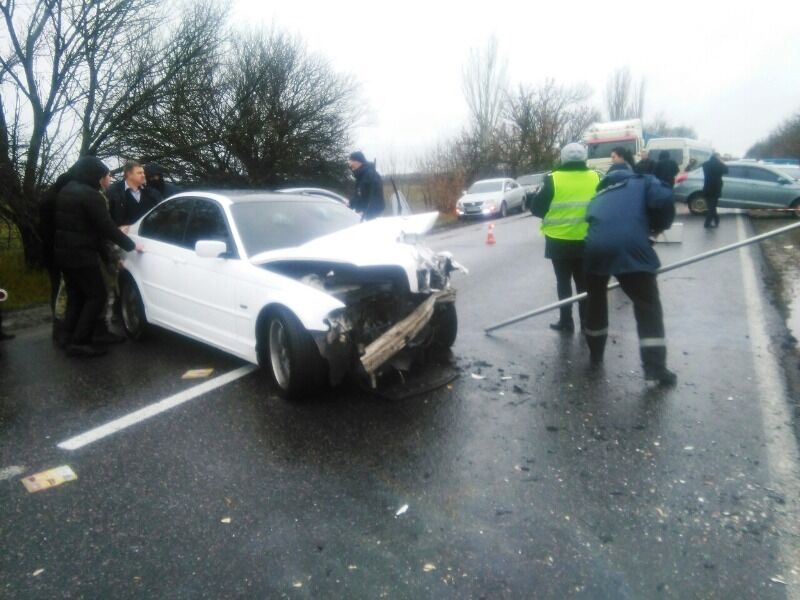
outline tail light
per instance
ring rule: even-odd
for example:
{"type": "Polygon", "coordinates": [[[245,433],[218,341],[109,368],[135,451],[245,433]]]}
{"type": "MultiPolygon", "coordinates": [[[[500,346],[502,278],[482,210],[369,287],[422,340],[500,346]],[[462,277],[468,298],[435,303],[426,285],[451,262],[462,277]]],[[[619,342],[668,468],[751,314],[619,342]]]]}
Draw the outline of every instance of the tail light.
{"type": "Polygon", "coordinates": [[[685,182],[688,177],[688,172],[684,172],[680,173],[676,176],[675,183],[676,185],[685,182]]]}

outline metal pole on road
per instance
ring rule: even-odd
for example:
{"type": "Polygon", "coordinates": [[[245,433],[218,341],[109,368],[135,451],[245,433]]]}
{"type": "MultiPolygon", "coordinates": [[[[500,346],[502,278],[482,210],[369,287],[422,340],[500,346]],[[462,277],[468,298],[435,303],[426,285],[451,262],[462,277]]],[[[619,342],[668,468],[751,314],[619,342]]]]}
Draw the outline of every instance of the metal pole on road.
{"type": "MultiPolygon", "coordinates": [[[[800,222],[798,222],[731,244],[696,255],[659,268],[656,273],[662,273],[704,260],[723,253],[773,237],[791,230],[800,227],[800,222]]],[[[583,292],[574,296],[558,301],[490,326],[484,330],[487,335],[496,330],[543,313],[577,302],[587,297],[587,293],[583,292]]],[[[613,282],[608,285],[609,290],[619,287],[619,282],[613,282]]]]}

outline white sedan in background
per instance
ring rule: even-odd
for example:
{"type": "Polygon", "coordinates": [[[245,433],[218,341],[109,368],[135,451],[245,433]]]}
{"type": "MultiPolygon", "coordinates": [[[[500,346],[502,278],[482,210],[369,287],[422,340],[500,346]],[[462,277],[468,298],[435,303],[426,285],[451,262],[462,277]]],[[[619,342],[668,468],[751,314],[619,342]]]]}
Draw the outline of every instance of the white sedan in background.
{"type": "Polygon", "coordinates": [[[160,326],[210,345],[265,368],[279,396],[295,398],[312,394],[324,386],[337,384],[351,371],[372,381],[395,365],[409,365],[408,357],[431,345],[450,347],[458,333],[454,291],[450,286],[450,273],[459,267],[447,253],[435,253],[417,241],[434,224],[438,213],[383,218],[361,223],[358,215],[339,202],[316,196],[298,196],[278,193],[226,192],[185,192],[165,200],[130,228],[129,235],[146,249],[142,254],[128,253],[120,283],[123,324],[130,338],[141,339],[150,324],[160,326]],[[391,335],[402,326],[403,335],[399,344],[391,335]]]}
{"type": "Polygon", "coordinates": [[[466,190],[456,203],[456,210],[459,218],[494,216],[505,217],[511,210],[524,211],[525,189],[514,180],[509,178],[496,178],[476,181],[466,190]]]}

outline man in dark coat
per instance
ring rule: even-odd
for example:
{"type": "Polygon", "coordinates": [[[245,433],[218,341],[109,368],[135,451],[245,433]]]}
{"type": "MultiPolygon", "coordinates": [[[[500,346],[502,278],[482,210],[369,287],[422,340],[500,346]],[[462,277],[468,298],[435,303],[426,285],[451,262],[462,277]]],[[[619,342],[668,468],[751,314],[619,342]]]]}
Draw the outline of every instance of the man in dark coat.
{"type": "Polygon", "coordinates": [[[370,220],[382,215],[385,205],[382,179],[375,168],[374,163],[368,163],[362,151],[355,151],[349,155],[349,166],[355,178],[355,190],[349,206],[356,212],[362,215],[362,220],[370,220]]]}
{"type": "Polygon", "coordinates": [[[118,226],[129,225],[135,222],[156,205],[164,199],[157,189],[146,186],[146,178],[143,166],[137,162],[130,161],[125,164],[123,170],[123,180],[116,182],[109,187],[107,191],[112,219],[118,226]]]}
{"type": "Polygon", "coordinates": [[[180,188],[165,180],[163,176],[167,175],[167,171],[159,164],[150,162],[144,165],[144,170],[146,181],[147,189],[158,191],[162,197],[165,199],[182,191],[180,188]]]}
{"type": "Polygon", "coordinates": [[[706,201],[708,207],[704,225],[705,228],[718,227],[719,223],[719,217],[717,211],[717,206],[723,187],[723,176],[728,173],[728,168],[721,160],[719,153],[714,152],[710,158],[702,164],[704,178],[703,195],[706,201]]]}
{"type": "Polygon", "coordinates": [[[55,220],[54,253],[55,261],[62,271],[68,296],[65,323],[65,330],[68,337],[67,353],[72,356],[95,356],[105,353],[104,349],[90,345],[95,325],[105,306],[107,293],[100,266],[101,257],[105,254],[105,242],[110,241],[127,251],[142,251],[141,247],[137,245],[115,225],[109,214],[107,202],[100,190],[109,188],[110,174],[105,164],[96,157],[86,156],[79,159],[72,168],[72,178],[58,194],[56,201],[55,220]]]}
{"type": "MultiPolygon", "coordinates": [[[[580,143],[569,143],[561,151],[561,165],[545,177],[542,187],[532,200],[530,210],[534,216],[542,218],[541,232],[545,237],[545,257],[552,261],[557,283],[557,293],[559,300],[572,296],[572,281],[577,294],[584,291],[584,271],[583,264],[584,240],[587,229],[585,218],[588,205],[599,182],[599,175],[586,166],[587,150],[580,143]]],[[[560,308],[560,317],[558,322],[550,324],[551,329],[571,334],[574,330],[571,304],[560,308]]],[[[579,302],[580,325],[584,325],[584,302],[579,302]]]]}
{"type": "Polygon", "coordinates": [[[666,368],[666,346],[662,310],[655,273],[661,264],[650,242],[651,235],[669,228],[674,218],[675,208],[671,189],[653,176],[639,176],[628,170],[621,170],[608,173],[609,184],[593,198],[587,210],[588,232],[586,237],[584,258],[587,298],[585,335],[594,365],[602,361],[606,343],[608,323],[607,286],[611,275],[616,277],[625,293],[633,302],[645,379],[664,385],[673,385],[678,378],[666,368]]]}
{"type": "Polygon", "coordinates": [[[654,168],[653,175],[671,188],[673,188],[675,183],[675,178],[680,171],[680,169],[676,161],[671,159],[669,151],[663,149],[659,154],[659,159],[654,168]]]}
{"type": "Polygon", "coordinates": [[[634,171],[638,174],[642,175],[649,174],[653,174],[655,166],[655,162],[650,158],[647,150],[642,150],[641,155],[641,160],[635,164],[634,171]]]}

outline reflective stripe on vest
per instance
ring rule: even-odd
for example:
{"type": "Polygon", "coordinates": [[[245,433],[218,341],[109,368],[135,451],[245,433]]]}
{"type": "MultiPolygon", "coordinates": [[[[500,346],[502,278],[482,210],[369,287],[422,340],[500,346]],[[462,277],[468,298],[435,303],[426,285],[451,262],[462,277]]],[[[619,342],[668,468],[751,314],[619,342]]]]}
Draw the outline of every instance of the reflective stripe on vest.
{"type": "Polygon", "coordinates": [[[583,240],[586,236],[589,224],[585,221],[587,206],[596,193],[596,188],[599,182],[599,175],[592,170],[578,171],[554,171],[552,175],[554,189],[553,198],[549,209],[543,220],[541,230],[544,235],[553,238],[567,240],[583,240]]]}

